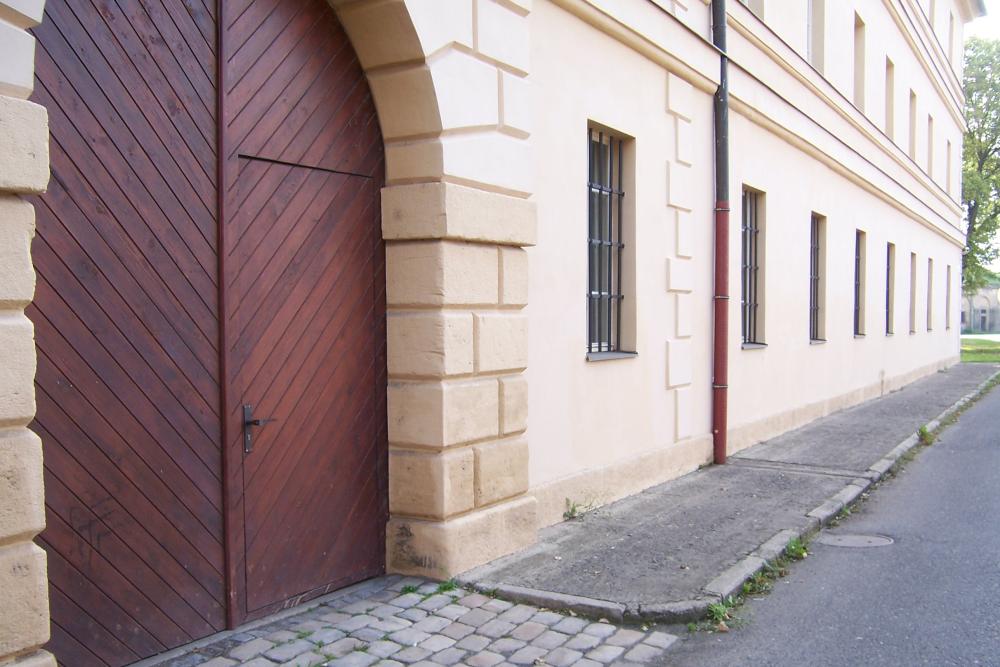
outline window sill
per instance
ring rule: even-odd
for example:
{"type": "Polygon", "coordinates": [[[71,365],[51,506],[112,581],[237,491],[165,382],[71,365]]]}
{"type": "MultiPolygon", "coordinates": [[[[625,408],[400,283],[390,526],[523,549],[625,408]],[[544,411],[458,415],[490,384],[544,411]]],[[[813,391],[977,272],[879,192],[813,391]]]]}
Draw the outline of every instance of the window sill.
{"type": "Polygon", "coordinates": [[[619,351],[612,352],[591,352],[587,353],[586,360],[589,362],[594,362],[621,359],[627,359],[634,358],[638,356],[637,352],[619,351]]]}
{"type": "Polygon", "coordinates": [[[860,333],[855,333],[854,336],[855,339],[864,339],[866,336],[866,334],[860,333]]]}
{"type": "Polygon", "coordinates": [[[825,339],[810,339],[810,345],[821,345],[826,343],[828,341],[825,339]]]}
{"type": "Polygon", "coordinates": [[[748,342],[744,342],[742,345],[742,349],[747,350],[760,349],[764,349],[768,346],[766,343],[748,342]]]}
{"type": "Polygon", "coordinates": [[[894,335],[894,333],[892,332],[886,332],[885,336],[888,337],[893,337],[894,335]]]}

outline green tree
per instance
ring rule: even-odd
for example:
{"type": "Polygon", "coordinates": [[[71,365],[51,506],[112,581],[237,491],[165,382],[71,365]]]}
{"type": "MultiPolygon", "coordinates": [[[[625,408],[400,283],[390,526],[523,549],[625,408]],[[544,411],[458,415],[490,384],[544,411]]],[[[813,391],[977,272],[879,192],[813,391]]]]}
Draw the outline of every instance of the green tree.
{"type": "Polygon", "coordinates": [[[994,241],[1000,220],[1000,40],[972,38],[966,43],[964,85],[966,100],[965,111],[968,127],[963,146],[963,179],[962,198],[966,210],[967,238],[963,261],[963,288],[966,293],[973,292],[985,285],[994,277],[988,267],[998,257],[994,241]]]}

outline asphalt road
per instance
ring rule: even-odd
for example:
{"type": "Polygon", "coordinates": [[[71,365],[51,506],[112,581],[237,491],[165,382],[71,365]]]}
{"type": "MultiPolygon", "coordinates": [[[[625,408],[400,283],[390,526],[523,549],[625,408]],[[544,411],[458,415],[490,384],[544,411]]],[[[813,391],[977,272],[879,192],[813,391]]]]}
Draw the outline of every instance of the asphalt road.
{"type": "Polygon", "coordinates": [[[725,634],[685,633],[667,654],[665,664],[688,667],[717,666],[901,666],[1000,665],[1000,389],[996,389],[971,408],[929,448],[922,451],[897,477],[884,483],[856,513],[827,534],[877,534],[892,537],[894,544],[876,548],[843,548],[814,543],[807,559],[793,566],[789,576],[779,581],[771,594],[751,600],[739,611],[744,624],[725,634]]]}

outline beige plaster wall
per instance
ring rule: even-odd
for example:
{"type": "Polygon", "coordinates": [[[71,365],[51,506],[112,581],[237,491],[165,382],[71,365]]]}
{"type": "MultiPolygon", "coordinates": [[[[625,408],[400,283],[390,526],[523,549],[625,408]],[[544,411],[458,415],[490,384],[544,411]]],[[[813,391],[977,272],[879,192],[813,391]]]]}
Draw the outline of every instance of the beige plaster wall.
{"type": "MultiPolygon", "coordinates": [[[[534,133],[538,239],[530,250],[529,381],[530,482],[542,525],[560,520],[566,501],[601,504],[678,475],[710,460],[710,423],[713,164],[711,98],[717,61],[702,41],[683,42],[702,27],[697,20],[708,7],[694,1],[685,9],[662,2],[616,3],[609,0],[536,0],[532,14],[532,86],[537,90],[534,133]],[[586,361],[585,134],[589,120],[634,138],[635,179],[631,186],[635,218],[637,358],[595,362],[586,361]]],[[[953,132],[953,169],[957,169],[960,129],[946,74],[932,79],[918,60],[933,58],[912,35],[904,34],[886,6],[865,2],[870,35],[886,32],[867,46],[872,70],[893,49],[898,96],[918,88],[922,114],[931,109],[940,132],[932,177],[880,128],[878,78],[870,73],[867,113],[860,112],[844,94],[843,54],[828,52],[832,81],[827,81],[803,61],[805,34],[791,35],[796,22],[784,14],[773,20],[787,40],[736,2],[730,17],[732,115],[730,452],[904,384],[957,361],[961,244],[958,177],[945,192],[944,137],[953,132]],[[740,191],[743,183],[767,192],[767,349],[740,349],[740,191]],[[811,211],[828,216],[827,344],[808,345],[808,236],[811,211]],[[867,337],[853,336],[853,242],[858,227],[867,233],[867,337]],[[895,336],[883,335],[885,241],[896,243],[895,336]],[[908,334],[909,252],[917,253],[917,333],[908,334]],[[934,328],[928,333],[925,313],[928,257],[934,258],[934,328]],[[945,272],[952,269],[951,329],[945,329],[945,272]]],[[[849,2],[832,9],[828,30],[854,15],[849,2]]],[[[897,114],[908,114],[905,102],[896,102],[897,114]]]]}
{"type": "Polygon", "coordinates": [[[44,108],[26,100],[33,87],[34,39],[26,30],[42,20],[43,0],[0,0],[0,553],[0,664],[22,667],[55,667],[54,658],[39,648],[49,639],[49,618],[45,552],[31,541],[45,526],[41,441],[27,427],[35,413],[34,388],[35,358],[33,327],[23,311],[33,296],[35,279],[29,248],[34,232],[34,209],[18,195],[44,191],[48,181],[48,146],[47,117],[44,108]]]}
{"type": "Polygon", "coordinates": [[[529,350],[531,481],[534,488],[588,470],[615,480],[551,490],[539,496],[543,524],[559,518],[565,495],[580,503],[601,502],[636,491],[657,480],[692,469],[706,460],[705,445],[685,447],[677,443],[708,432],[708,337],[690,338],[690,329],[708,316],[708,301],[694,302],[710,290],[710,228],[692,222],[710,215],[711,180],[692,176],[707,173],[712,135],[710,97],[696,94],[689,83],[668,75],[664,68],[549,2],[536,2],[533,13],[532,84],[542,97],[535,114],[536,200],[539,220],[537,245],[530,250],[529,350]],[[636,305],[636,358],[594,362],[586,361],[586,148],[588,120],[634,138],[634,182],[625,185],[635,210],[636,293],[628,296],[636,305]],[[604,468],[633,460],[632,471],[660,455],[665,462],[676,458],[670,472],[652,476],[616,473],[604,468]],[[670,347],[676,358],[692,359],[690,372],[668,371],[670,347]],[[682,419],[676,419],[678,394],[684,393],[682,419]],[[668,272],[672,265],[673,291],[668,291],[668,272]]]}

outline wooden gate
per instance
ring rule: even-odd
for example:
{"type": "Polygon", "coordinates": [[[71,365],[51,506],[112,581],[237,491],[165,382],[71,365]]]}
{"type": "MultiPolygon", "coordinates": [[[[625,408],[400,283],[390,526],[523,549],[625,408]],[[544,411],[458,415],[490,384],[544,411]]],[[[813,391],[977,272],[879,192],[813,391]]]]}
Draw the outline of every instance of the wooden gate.
{"type": "Polygon", "coordinates": [[[48,0],[38,38],[35,99],[50,111],[52,177],[48,194],[36,199],[38,232],[33,249],[39,284],[29,315],[35,324],[38,352],[36,429],[44,442],[47,527],[39,540],[48,551],[52,616],[51,648],[65,665],[123,665],[382,571],[385,515],[384,253],[379,231],[378,195],[383,175],[382,141],[367,84],[342,28],[325,0],[146,0],[138,2],[48,0]],[[245,452],[244,406],[252,406],[253,417],[278,420],[250,428],[252,452],[245,452]]]}

